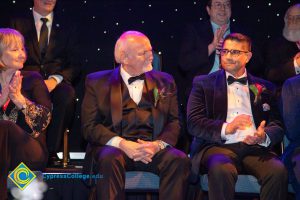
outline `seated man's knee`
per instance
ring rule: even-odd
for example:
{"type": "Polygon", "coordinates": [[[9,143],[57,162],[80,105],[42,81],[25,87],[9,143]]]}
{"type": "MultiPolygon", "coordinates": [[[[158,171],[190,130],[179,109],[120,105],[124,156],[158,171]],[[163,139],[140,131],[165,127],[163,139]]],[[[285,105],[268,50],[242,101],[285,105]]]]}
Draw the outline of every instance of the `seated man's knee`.
{"type": "Polygon", "coordinates": [[[114,147],[107,146],[105,147],[104,147],[97,153],[96,158],[97,164],[102,168],[112,168],[112,166],[117,165],[123,165],[125,162],[124,154],[122,150],[119,149],[114,147]]]}
{"type": "Polygon", "coordinates": [[[75,90],[72,85],[65,83],[60,83],[52,92],[52,99],[54,104],[59,103],[64,103],[65,101],[66,105],[67,105],[75,101],[75,90]],[[56,98],[58,102],[54,102],[55,100],[56,98]],[[64,101],[61,101],[62,100],[64,101]]]}
{"type": "Polygon", "coordinates": [[[271,169],[268,169],[267,177],[266,177],[267,179],[271,178],[275,180],[282,181],[287,181],[288,177],[288,173],[286,168],[283,163],[278,160],[274,165],[273,164],[271,169]]]}
{"type": "Polygon", "coordinates": [[[191,164],[189,159],[186,154],[179,150],[175,148],[170,148],[172,149],[167,150],[167,160],[171,163],[173,163],[174,168],[176,164],[177,167],[184,168],[189,168],[191,164]]]}
{"type": "Polygon", "coordinates": [[[215,163],[209,167],[208,172],[209,176],[212,177],[220,178],[225,177],[234,177],[232,178],[236,179],[238,175],[238,172],[235,166],[231,163],[215,163]]]}

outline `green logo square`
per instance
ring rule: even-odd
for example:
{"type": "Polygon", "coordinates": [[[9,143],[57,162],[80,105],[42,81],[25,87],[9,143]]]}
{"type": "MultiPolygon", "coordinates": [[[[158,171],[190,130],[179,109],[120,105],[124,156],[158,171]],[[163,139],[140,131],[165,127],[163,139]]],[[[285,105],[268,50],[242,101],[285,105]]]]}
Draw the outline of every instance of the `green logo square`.
{"type": "Polygon", "coordinates": [[[14,183],[17,186],[22,190],[24,190],[36,177],[36,176],[22,161],[8,176],[14,183]]]}

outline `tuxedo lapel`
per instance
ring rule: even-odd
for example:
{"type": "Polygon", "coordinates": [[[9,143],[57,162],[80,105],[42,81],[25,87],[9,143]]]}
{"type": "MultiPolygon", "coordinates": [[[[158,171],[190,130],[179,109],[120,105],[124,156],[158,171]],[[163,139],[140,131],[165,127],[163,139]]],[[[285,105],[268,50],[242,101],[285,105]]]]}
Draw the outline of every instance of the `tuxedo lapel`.
{"type": "MultiPolygon", "coordinates": [[[[258,127],[260,123],[261,115],[260,116],[261,109],[260,111],[261,106],[261,103],[260,102],[254,103],[255,97],[254,93],[251,91],[249,87],[247,88],[249,88],[250,98],[251,108],[253,117],[256,127],[258,127]]],[[[247,76],[248,82],[248,86],[250,86],[250,85],[255,83],[255,78],[248,73],[247,76]]]]}
{"type": "Polygon", "coordinates": [[[152,103],[153,104],[152,108],[153,124],[153,135],[156,136],[161,132],[162,128],[162,121],[164,120],[160,120],[160,117],[162,117],[162,115],[159,115],[159,110],[158,108],[160,104],[158,102],[155,108],[154,103],[155,100],[154,97],[154,92],[153,92],[155,88],[159,89],[156,82],[153,77],[153,71],[151,71],[144,74],[146,75],[145,86],[146,86],[148,91],[149,99],[152,103]]]}
{"type": "Polygon", "coordinates": [[[108,81],[110,82],[109,85],[111,86],[110,91],[110,107],[112,119],[113,124],[117,131],[120,127],[118,126],[122,119],[122,101],[121,84],[120,67],[119,67],[115,69],[114,70],[110,80],[108,81]]]}
{"type": "Polygon", "coordinates": [[[216,78],[214,88],[213,108],[213,114],[215,118],[220,119],[226,120],[227,114],[228,101],[227,94],[227,87],[225,71],[224,70],[220,70],[217,75],[216,78]]]}
{"type": "Polygon", "coordinates": [[[29,23],[28,23],[30,27],[30,37],[29,37],[31,41],[30,43],[29,41],[25,44],[29,44],[33,46],[32,47],[39,60],[41,61],[41,57],[39,48],[37,32],[35,25],[33,14],[31,13],[29,17],[29,23]]]}
{"type": "Polygon", "coordinates": [[[53,14],[53,20],[50,34],[49,39],[49,41],[46,52],[45,57],[47,57],[47,53],[50,51],[51,52],[50,50],[55,48],[55,45],[57,45],[56,39],[54,38],[57,38],[57,34],[59,34],[60,28],[60,24],[58,22],[61,20],[59,19],[58,19],[57,15],[53,14]]]}

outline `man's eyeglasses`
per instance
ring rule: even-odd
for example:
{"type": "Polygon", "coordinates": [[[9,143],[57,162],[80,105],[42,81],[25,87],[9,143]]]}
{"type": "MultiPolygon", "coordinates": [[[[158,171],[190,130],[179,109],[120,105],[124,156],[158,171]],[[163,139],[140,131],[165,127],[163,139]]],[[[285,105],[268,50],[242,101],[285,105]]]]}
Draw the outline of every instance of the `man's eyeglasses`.
{"type": "Polygon", "coordinates": [[[288,21],[300,22],[300,15],[287,15],[286,18],[288,21]]]}
{"type": "Polygon", "coordinates": [[[219,51],[222,57],[223,56],[227,54],[230,52],[230,53],[233,57],[237,57],[241,55],[243,53],[249,53],[249,51],[245,51],[230,49],[232,50],[224,49],[219,49],[219,51]]]}
{"type": "Polygon", "coordinates": [[[231,3],[227,2],[229,3],[222,3],[219,2],[212,4],[212,7],[219,9],[225,8],[226,9],[232,8],[231,7],[231,3]]]}

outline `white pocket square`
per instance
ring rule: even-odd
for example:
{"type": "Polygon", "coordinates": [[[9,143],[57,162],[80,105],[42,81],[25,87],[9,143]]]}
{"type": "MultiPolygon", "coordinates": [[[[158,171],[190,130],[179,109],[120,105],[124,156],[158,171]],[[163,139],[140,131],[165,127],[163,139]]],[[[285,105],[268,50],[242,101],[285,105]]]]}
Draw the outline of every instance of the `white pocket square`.
{"type": "Polygon", "coordinates": [[[265,103],[261,106],[263,107],[263,111],[269,111],[270,109],[270,105],[266,103],[265,103]]]}

